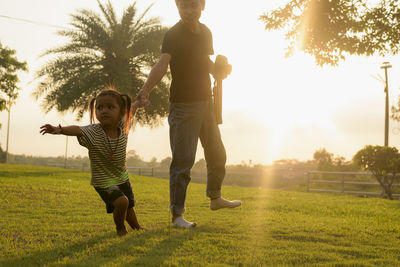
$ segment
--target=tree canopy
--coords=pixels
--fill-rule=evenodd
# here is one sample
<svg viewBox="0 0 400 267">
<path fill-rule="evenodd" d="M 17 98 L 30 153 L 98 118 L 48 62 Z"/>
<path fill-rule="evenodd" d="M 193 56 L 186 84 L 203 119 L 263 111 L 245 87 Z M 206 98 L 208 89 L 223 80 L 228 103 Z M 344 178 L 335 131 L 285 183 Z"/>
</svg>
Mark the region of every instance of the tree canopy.
<svg viewBox="0 0 400 267">
<path fill-rule="evenodd" d="M 377 53 L 381 55 L 398 54 L 400 47 L 400 31 L 398 26 L 400 22 L 400 0 L 378 0 L 374 1 L 356 0 L 290 0 L 286 5 L 266 13 L 259 18 L 265 22 L 267 30 L 285 29 L 286 33 L 286 38 L 289 42 L 286 55 L 289 56 L 298 48 L 311 55 L 315 58 L 317 64 L 322 66 L 326 64 L 334 66 L 341 60 L 345 59 L 346 55 L 360 55 L 369 56 Z"/>
<path fill-rule="evenodd" d="M 74 29 L 59 31 L 59 35 L 69 38 L 70 42 L 60 47 L 48 50 L 43 56 L 54 56 L 37 72 L 37 78 L 41 80 L 35 92 L 36 97 L 43 97 L 42 107 L 47 112 L 54 108 L 58 111 L 63 112 L 68 111 L 77 112 L 77 117 L 81 119 L 87 108 L 88 101 L 108 85 L 114 85 L 120 92 L 128 94 L 134 97 L 144 83 L 150 68 L 154 65 L 160 54 L 160 48 L 166 28 L 161 26 L 158 18 L 144 19 L 150 7 L 141 14 L 138 13 L 134 3 L 124 10 L 122 17 L 118 19 L 114 9 L 109 1 L 104 5 L 97 1 L 102 14 L 96 13 L 90 10 L 78 10 L 72 17 L 71 25 Z M 166 83 L 161 82 L 150 96 L 151 105 L 139 110 L 136 115 L 137 121 L 141 124 L 155 125 L 162 118 L 166 116 L 168 109 L 168 92 Z"/>
<path fill-rule="evenodd" d="M 329 153 L 325 148 L 321 148 L 321 149 L 315 151 L 313 155 L 313 160 L 314 158 L 315 163 L 317 163 L 317 170 L 320 171 L 354 171 L 359 169 L 357 165 L 356 167 L 352 162 L 346 161 L 345 157 L 339 156 L 334 156 L 334 154 L 333 153 Z"/>
<path fill-rule="evenodd" d="M 355 163 L 361 166 L 366 170 L 371 172 L 376 178 L 380 184 L 383 190 L 383 194 L 390 199 L 393 199 L 393 185 L 394 181 L 399 180 L 397 175 L 400 171 L 400 154 L 397 149 L 398 148 L 393 147 L 377 146 L 368 145 L 364 147 L 364 148 L 357 152 L 353 159 Z"/>
<path fill-rule="evenodd" d="M 15 56 L 16 51 L 9 48 L 5 47 L 0 43 L 0 111 L 4 110 L 7 106 L 7 102 L 15 100 L 18 97 L 19 89 L 21 89 L 16 86 L 19 81 L 17 73 L 19 71 L 27 71 L 26 62 L 20 62 Z"/>
</svg>

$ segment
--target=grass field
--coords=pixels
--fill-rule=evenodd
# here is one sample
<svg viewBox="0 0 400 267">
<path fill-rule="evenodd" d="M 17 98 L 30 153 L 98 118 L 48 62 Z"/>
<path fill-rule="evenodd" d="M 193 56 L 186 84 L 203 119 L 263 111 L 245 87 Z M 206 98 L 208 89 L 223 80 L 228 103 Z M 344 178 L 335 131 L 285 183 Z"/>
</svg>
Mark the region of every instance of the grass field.
<svg viewBox="0 0 400 267">
<path fill-rule="evenodd" d="M 243 200 L 243 207 L 233 210 L 210 211 L 205 194 L 205 185 L 190 183 L 187 201 L 187 219 L 198 221 L 198 228 L 187 230 L 170 228 L 168 206 L 168 180 L 137 176 L 131 178 L 137 202 L 136 210 L 140 221 L 145 226 L 151 228 L 151 232 L 131 231 L 126 237 L 119 237 L 115 234 L 112 216 L 105 213 L 105 206 L 95 191 L 89 184 L 90 174 L 85 172 L 53 168 L 0 164 L 0 266 L 198 266 L 271 266 L 282 265 L 305 266 L 400 266 L 400 202 L 374 198 L 361 198 L 352 196 L 224 186 L 223 193 L 227 198 Z"/>
</svg>

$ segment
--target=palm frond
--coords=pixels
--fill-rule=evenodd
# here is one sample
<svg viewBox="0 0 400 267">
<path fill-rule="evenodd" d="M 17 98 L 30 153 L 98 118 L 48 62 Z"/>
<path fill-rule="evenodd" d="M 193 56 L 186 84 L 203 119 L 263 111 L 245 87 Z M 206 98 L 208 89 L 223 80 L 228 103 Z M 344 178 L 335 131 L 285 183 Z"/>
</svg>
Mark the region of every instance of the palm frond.
<svg viewBox="0 0 400 267">
<path fill-rule="evenodd" d="M 149 7 L 147 7 L 145 11 L 136 19 L 136 23 L 132 25 L 132 29 L 134 29 L 134 30 L 139 27 L 140 29 L 140 25 L 145 16 L 153 5 L 152 3 Z"/>
<path fill-rule="evenodd" d="M 149 55 L 152 58 L 159 55 L 161 49 L 161 45 L 165 32 L 169 29 L 162 27 L 145 27 L 136 32 L 132 41 L 128 49 L 132 52 L 132 57 L 140 57 L 144 56 L 144 58 L 148 58 Z M 153 59 L 152 61 L 144 60 L 149 63 L 154 63 Z"/>
<path fill-rule="evenodd" d="M 134 3 L 124 10 L 124 12 L 121 21 L 121 31 L 124 36 L 129 36 L 130 34 L 130 29 L 136 15 L 137 11 Z"/>
<path fill-rule="evenodd" d="M 36 98 L 43 97 L 42 104 L 43 109 L 47 112 L 54 108 L 61 112 L 70 111 L 76 113 L 80 119 L 86 111 L 88 100 L 109 84 L 115 85 L 119 91 L 135 96 L 146 80 L 148 71 L 156 61 L 160 53 L 161 42 L 166 29 L 161 26 L 158 18 L 143 19 L 151 6 L 136 19 L 137 11 L 134 3 L 126 8 L 119 22 L 117 19 L 113 8 L 109 0 L 105 6 L 98 1 L 99 7 L 102 13 L 100 15 L 90 10 L 79 10 L 71 16 L 71 24 L 75 30 L 58 31 L 59 35 L 69 38 L 69 42 L 64 45 L 47 50 L 42 56 L 56 55 L 56 57 L 49 61 L 37 72 L 36 77 L 40 81 L 34 93 Z M 144 110 L 138 113 L 138 123 L 155 126 L 166 116 L 168 107 L 168 92 L 166 83 L 161 82 L 151 97 L 152 105 Z"/>
<path fill-rule="evenodd" d="M 75 35 L 71 32 L 66 34 L 71 37 L 75 37 L 80 38 L 77 40 L 82 40 L 93 46 L 101 49 L 105 49 L 110 41 L 112 33 L 112 31 L 107 28 L 101 18 L 97 15 L 92 12 L 85 10 L 81 10 L 81 12 L 75 15 L 72 15 L 73 22 L 70 24 L 73 26 L 82 34 L 80 35 Z M 76 39 L 72 39 L 73 42 Z"/>
<path fill-rule="evenodd" d="M 114 9 L 111 4 L 110 1 L 107 1 L 107 5 L 105 6 L 98 0 L 97 0 L 99 7 L 101 10 L 104 16 L 109 24 L 110 28 L 113 28 L 118 24 Z"/>
</svg>

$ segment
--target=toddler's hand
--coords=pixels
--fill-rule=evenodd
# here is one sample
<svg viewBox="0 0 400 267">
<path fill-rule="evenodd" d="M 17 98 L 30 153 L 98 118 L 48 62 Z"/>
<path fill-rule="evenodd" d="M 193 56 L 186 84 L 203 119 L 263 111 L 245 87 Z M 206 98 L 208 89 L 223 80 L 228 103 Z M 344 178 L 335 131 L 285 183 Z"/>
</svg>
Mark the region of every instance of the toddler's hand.
<svg viewBox="0 0 400 267">
<path fill-rule="evenodd" d="M 61 134 L 61 125 L 60 125 L 57 127 L 53 126 L 49 124 L 46 124 L 42 126 L 41 125 L 40 130 L 41 128 L 40 133 L 43 135 L 47 133 L 52 134 Z"/>
</svg>

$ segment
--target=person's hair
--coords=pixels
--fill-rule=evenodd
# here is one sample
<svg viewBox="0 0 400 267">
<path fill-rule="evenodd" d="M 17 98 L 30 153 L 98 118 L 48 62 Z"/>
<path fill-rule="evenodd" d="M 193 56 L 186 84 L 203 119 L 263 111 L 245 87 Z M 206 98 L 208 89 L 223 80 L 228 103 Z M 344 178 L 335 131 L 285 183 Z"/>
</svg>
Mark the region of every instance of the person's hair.
<svg viewBox="0 0 400 267">
<path fill-rule="evenodd" d="M 178 4 L 178 2 L 185 2 L 185 0 L 175 0 L 175 3 Z M 205 0 L 199 0 L 203 6 L 204 4 L 205 6 Z"/>
<path fill-rule="evenodd" d="M 95 120 L 94 118 L 95 116 L 95 106 L 96 100 L 100 97 L 107 96 L 111 96 L 115 98 L 120 108 L 121 115 L 125 117 L 125 130 L 124 128 L 125 133 L 129 133 L 129 128 L 132 117 L 131 107 L 132 101 L 130 96 L 126 94 L 122 94 L 118 92 L 114 86 L 107 86 L 105 89 L 100 92 L 97 96 L 92 98 L 89 103 L 90 121 L 91 124 L 93 124 Z"/>
</svg>

